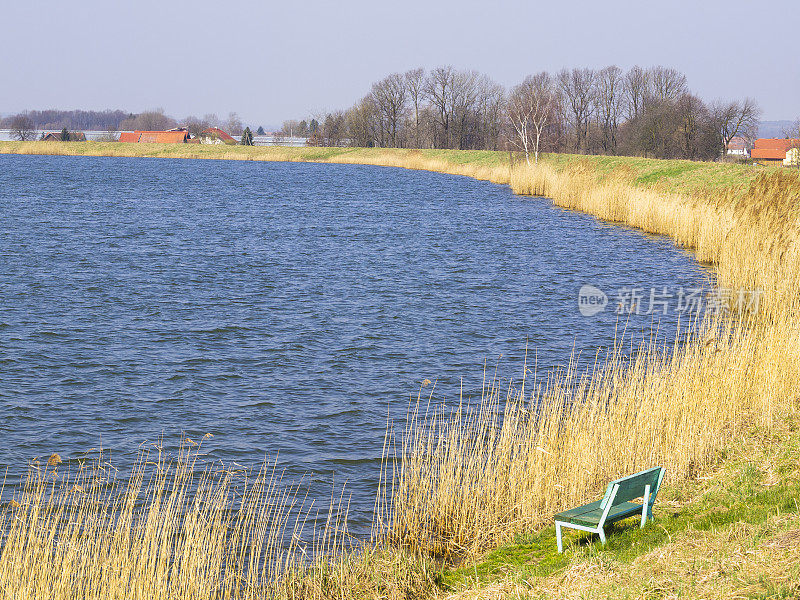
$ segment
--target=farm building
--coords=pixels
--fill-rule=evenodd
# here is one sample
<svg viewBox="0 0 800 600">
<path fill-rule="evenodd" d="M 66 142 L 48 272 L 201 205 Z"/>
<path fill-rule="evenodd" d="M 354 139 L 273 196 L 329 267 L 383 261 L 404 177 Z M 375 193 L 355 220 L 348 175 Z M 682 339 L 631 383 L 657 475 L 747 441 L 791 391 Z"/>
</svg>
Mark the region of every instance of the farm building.
<svg viewBox="0 0 800 600">
<path fill-rule="evenodd" d="M 747 141 L 744 137 L 732 137 L 728 145 L 727 154 L 734 156 L 741 156 L 745 157 L 749 156 L 749 149 Z"/>
<path fill-rule="evenodd" d="M 120 134 L 119 142 L 138 143 L 187 143 L 190 138 L 188 131 L 184 128 L 178 128 L 178 129 L 166 131 L 142 131 L 124 132 Z"/>
<path fill-rule="evenodd" d="M 791 167 L 796 167 L 800 166 L 800 148 L 794 147 L 789 149 L 783 162 L 784 166 Z"/>
<path fill-rule="evenodd" d="M 42 137 L 42 141 L 63 141 L 61 137 L 61 132 L 51 132 Z M 86 141 L 85 133 L 81 132 L 69 132 L 69 141 Z"/>
<path fill-rule="evenodd" d="M 762 138 L 755 141 L 751 156 L 755 163 L 767 166 L 779 166 L 789 164 L 786 159 L 792 160 L 789 156 L 791 150 L 800 147 L 800 139 L 790 139 Z"/>
<path fill-rule="evenodd" d="M 199 135 L 201 144 L 230 144 L 237 143 L 235 139 L 227 133 L 219 128 L 215 127 L 211 127 L 202 131 Z"/>
</svg>

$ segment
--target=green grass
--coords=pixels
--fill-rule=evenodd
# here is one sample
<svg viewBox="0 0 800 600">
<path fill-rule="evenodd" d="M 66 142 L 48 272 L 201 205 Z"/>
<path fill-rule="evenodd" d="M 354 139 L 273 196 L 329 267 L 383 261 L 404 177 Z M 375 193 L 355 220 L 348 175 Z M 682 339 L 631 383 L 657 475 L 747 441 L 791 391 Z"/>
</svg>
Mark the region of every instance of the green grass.
<svg viewBox="0 0 800 600">
<path fill-rule="evenodd" d="M 633 185 L 654 188 L 661 191 L 694 194 L 699 192 L 720 191 L 730 189 L 743 189 L 759 174 L 776 168 L 768 168 L 739 163 L 723 163 L 680 160 L 668 160 L 633 157 L 609 156 L 588 156 L 561 154 L 546 154 L 544 160 L 558 169 L 565 169 L 581 164 L 595 172 L 599 181 L 612 174 L 616 176 L 623 173 Z"/>
<path fill-rule="evenodd" d="M 420 150 L 369 148 L 266 147 L 249 147 L 233 145 L 169 144 L 122 144 L 110 142 L 7 142 L 0 142 L 0 153 L 85 155 L 90 156 L 129 156 L 159 158 L 183 158 L 198 159 L 307 161 L 316 162 L 335 161 L 344 157 L 354 162 L 363 161 L 366 165 L 377 156 L 418 157 L 455 164 L 490 168 L 509 165 L 510 155 L 505 151 L 424 149 Z M 634 185 L 654 188 L 665 191 L 689 194 L 728 189 L 744 189 L 764 168 L 745 164 L 701 162 L 614 156 L 591 156 L 564 154 L 542 154 L 542 160 L 560 170 L 582 166 L 594 172 L 599 180 L 612 175 L 625 177 Z M 521 154 L 516 154 L 513 161 L 520 164 L 525 160 Z"/>
<path fill-rule="evenodd" d="M 630 565 L 653 550 L 666 548 L 693 532 L 716 532 L 732 530 L 740 525 L 762 525 L 777 515 L 799 515 L 800 491 L 797 457 L 800 453 L 800 436 L 794 430 L 786 438 L 762 440 L 757 432 L 745 437 L 760 442 L 748 448 L 732 448 L 730 456 L 720 457 L 723 469 L 710 478 L 664 487 L 655 508 L 656 520 L 643 529 L 638 528 L 635 518 L 608 528 L 609 543 L 603 547 L 594 536 L 567 532 L 565 538 L 566 554 L 557 554 L 554 527 L 518 536 L 513 543 L 497 549 L 470 563 L 442 570 L 439 577 L 444 590 L 459 590 L 511 578 L 522 582 L 556 576 L 580 561 L 609 560 L 617 564 Z M 412 158 L 418 156 L 448 163 L 486 167 L 508 166 L 509 154 L 504 152 L 442 150 L 400 150 L 345 148 L 273 148 L 230 146 L 87 143 L 0 142 L 0 153 L 78 154 L 98 156 L 127 156 L 243 160 L 274 160 L 325 161 L 345 157 L 353 162 L 368 161 L 381 155 Z M 667 191 L 689 193 L 745 188 L 763 169 L 746 165 L 671 161 L 625 157 L 558 155 L 545 155 L 542 160 L 560 169 L 585 168 L 599 180 L 608 177 L 623 177 L 634 185 Z M 763 463 L 771 463 L 775 467 L 765 471 Z M 783 587 L 773 589 L 775 594 L 783 594 Z"/>
<path fill-rule="evenodd" d="M 713 476 L 663 488 L 654 507 L 654 519 L 644 528 L 639 528 L 637 517 L 606 527 L 607 545 L 602 545 L 596 535 L 564 529 L 564 554 L 557 553 L 555 527 L 551 526 L 538 532 L 518 536 L 513 543 L 490 552 L 476 561 L 453 568 L 443 569 L 440 579 L 443 590 L 454 591 L 480 587 L 511 578 L 516 581 L 525 582 L 558 574 L 577 561 L 596 559 L 609 559 L 617 563 L 630 564 L 637 558 L 670 543 L 681 534 L 696 532 L 723 532 L 728 528 L 743 524 L 760 525 L 779 515 L 800 515 L 800 482 L 797 458 L 800 454 L 800 437 L 796 433 L 787 439 L 774 438 L 766 442 L 764 451 L 750 447 L 738 449 L 737 456 L 727 458 L 721 470 Z M 774 464 L 772 472 L 763 472 L 764 463 Z"/>
</svg>

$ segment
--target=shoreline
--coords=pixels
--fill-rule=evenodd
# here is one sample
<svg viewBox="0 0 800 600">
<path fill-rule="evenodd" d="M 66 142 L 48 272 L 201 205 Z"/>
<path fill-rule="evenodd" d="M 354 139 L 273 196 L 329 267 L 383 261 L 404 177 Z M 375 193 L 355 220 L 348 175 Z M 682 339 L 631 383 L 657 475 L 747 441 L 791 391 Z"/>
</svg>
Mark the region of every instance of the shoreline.
<svg viewBox="0 0 800 600">
<path fill-rule="evenodd" d="M 115 142 L 86 142 L 0 141 L 0 154 L 113 157 L 164 158 L 204 160 L 228 160 L 270 162 L 305 162 L 386 166 L 467 176 L 500 184 L 511 184 L 510 168 L 527 169 L 523 159 L 515 156 L 513 165 L 508 151 L 327 147 L 301 147 L 182 144 L 135 144 Z M 551 166 L 560 172 L 581 163 L 599 179 L 625 171 L 633 185 L 665 192 L 688 193 L 716 185 L 709 177 L 719 177 L 719 186 L 724 188 L 746 185 L 759 173 L 776 169 L 733 163 L 716 163 L 617 156 L 550 154 L 543 153 L 539 164 Z"/>
<path fill-rule="evenodd" d="M 693 250 L 696 260 L 713 263 L 721 286 L 765 290 L 764 306 L 747 318 L 747 328 L 730 321 L 715 323 L 706 338 L 696 339 L 669 358 L 648 352 L 624 372 L 612 364 L 603 378 L 590 382 L 576 402 L 565 403 L 569 381 L 558 381 L 543 395 L 502 397 L 498 391 L 482 403 L 482 409 L 496 407 L 509 400 L 543 406 L 535 421 L 521 413 L 496 424 L 468 418 L 449 421 L 443 438 L 441 421 L 411 420 L 411 427 L 396 438 L 413 442 L 403 448 L 399 481 L 386 473 L 385 486 L 398 483 L 404 494 L 390 497 L 380 519 L 392 531 L 403 531 L 403 545 L 424 554 L 453 555 L 459 547 L 472 556 L 508 543 L 524 532 L 545 532 L 554 512 L 589 499 L 615 474 L 636 471 L 656 461 L 668 470 L 668 484 L 677 489 L 726 464 L 725 453 L 741 438 L 758 446 L 758 439 L 775 435 L 796 418 L 800 384 L 800 341 L 795 333 L 800 304 L 796 291 L 800 286 L 800 182 L 796 174 L 747 166 L 611 157 L 545 156 L 539 166 L 511 165 L 507 153 L 367 149 L 196 147 L 121 144 L 89 142 L 0 142 L 0 154 L 42 154 L 309 162 L 390 166 L 468 176 L 510 186 L 515 194 L 547 197 L 556 205 L 671 238 L 677 245 Z M 597 551 L 570 544 L 571 557 L 590 562 Z M 483 436 L 493 442 L 484 446 L 475 441 Z M 442 453 L 439 448 L 459 448 L 457 453 Z M 472 456 L 488 457 L 476 463 Z"/>
</svg>

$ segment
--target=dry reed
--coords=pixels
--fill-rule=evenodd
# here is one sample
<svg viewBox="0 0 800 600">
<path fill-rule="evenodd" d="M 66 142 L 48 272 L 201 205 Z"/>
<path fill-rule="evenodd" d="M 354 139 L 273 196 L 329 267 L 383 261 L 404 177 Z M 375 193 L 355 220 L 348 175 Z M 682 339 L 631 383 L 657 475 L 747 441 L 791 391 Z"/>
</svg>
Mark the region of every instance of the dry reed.
<svg viewBox="0 0 800 600">
<path fill-rule="evenodd" d="M 506 164 L 464 163 L 416 151 L 296 149 L 228 149 L 139 147 L 123 144 L 4 144 L 0 151 L 31 153 L 336 162 L 395 166 L 457 174 L 510 185 L 515 193 L 546 196 L 561 206 L 671 237 L 679 245 L 695 249 L 699 260 L 716 263 L 720 286 L 763 290 L 758 312 L 706 322 L 698 335 L 668 355 L 655 347 L 644 347 L 628 363 L 615 353 L 591 376 L 580 376 L 569 368 L 551 374 L 544 386 L 525 384 L 509 391 L 490 379 L 477 406 L 463 406 L 454 412 L 414 405 L 402 432 L 389 431 L 376 514 L 376 537 L 415 550 L 407 555 L 376 543 L 354 551 L 346 549 L 337 511 L 309 549 L 301 548 L 303 501 L 268 468 L 240 482 L 228 471 L 195 470 L 192 454 L 185 451 L 174 461 L 142 459 L 126 486 L 120 486 L 102 463 L 60 479 L 57 465 L 32 469 L 23 493 L 5 505 L 0 524 L 3 539 L 0 557 L 0 590 L 12 598 L 76 598 L 419 597 L 433 589 L 432 567 L 416 551 L 450 556 L 473 553 L 509 539 L 514 533 L 544 525 L 557 510 L 595 495 L 608 479 L 656 464 L 666 466 L 670 480 L 690 477 L 715 461 L 726 442 L 753 421 L 768 427 L 783 414 L 796 411 L 800 379 L 798 205 L 800 184 L 795 176 L 761 176 L 746 190 L 688 196 L 636 187 L 624 170 L 601 179 L 589 164 L 576 163 L 560 169 L 548 164 L 512 169 Z"/>
<path fill-rule="evenodd" d="M 286 484 L 273 463 L 265 463 L 256 474 L 198 464 L 199 447 L 186 439 L 178 455 L 170 458 L 160 450 L 141 453 L 126 483 L 122 483 L 115 469 L 101 459 L 64 473 L 52 462 L 32 465 L 22 489 L 4 507 L 0 520 L 3 541 L 0 556 L 0 589 L 4 598 L 110 599 L 261 598 L 327 597 L 337 589 L 396 597 L 432 586 L 429 565 L 375 548 L 353 548 L 346 530 L 346 503 L 334 497 L 324 525 L 309 532 L 308 519 L 313 507 L 305 503 L 301 483 Z"/>
<path fill-rule="evenodd" d="M 615 353 L 591 375 L 580 377 L 570 369 L 551 374 L 545 386 L 505 390 L 490 380 L 477 406 L 454 410 L 413 408 L 403 431 L 390 432 L 379 523 L 385 535 L 411 548 L 448 556 L 474 553 L 509 540 L 515 533 L 545 525 L 556 511 L 594 497 L 608 480 L 655 465 L 665 466 L 670 480 L 691 477 L 714 462 L 731 438 L 753 421 L 767 427 L 783 414 L 796 411 L 800 386 L 800 338 L 798 334 L 800 259 L 798 244 L 800 181 L 792 175 L 777 174 L 757 178 L 748 190 L 731 191 L 727 196 L 689 198 L 636 188 L 623 178 L 610 177 L 599 183 L 595 172 L 580 165 L 560 172 L 545 164 L 513 171 L 510 184 L 516 193 L 550 197 L 555 204 L 672 237 L 680 245 L 697 249 L 699 259 L 717 263 L 720 286 L 763 290 L 757 310 L 706 320 L 697 334 L 668 354 L 653 346 L 642 347 L 627 364 Z"/>
</svg>

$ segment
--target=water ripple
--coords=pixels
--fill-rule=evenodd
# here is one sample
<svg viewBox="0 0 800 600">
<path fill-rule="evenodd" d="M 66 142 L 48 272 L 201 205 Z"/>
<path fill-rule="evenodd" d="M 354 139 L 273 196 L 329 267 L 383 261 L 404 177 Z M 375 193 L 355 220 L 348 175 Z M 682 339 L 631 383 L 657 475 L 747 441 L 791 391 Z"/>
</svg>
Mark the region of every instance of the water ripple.
<svg viewBox="0 0 800 600">
<path fill-rule="evenodd" d="M 142 442 L 161 439 L 173 450 L 182 432 L 196 439 L 213 434 L 202 446 L 209 458 L 257 468 L 266 455 L 278 455 L 290 478 L 315 473 L 313 490 L 325 504 L 331 480 L 348 481 L 355 532 L 369 525 L 387 414 L 400 420 L 423 379 L 436 380 L 436 398 L 456 401 L 461 388 L 472 399 L 479 395 L 484 363 L 507 378 L 520 376 L 526 344 L 541 370 L 567 362 L 573 350 L 592 360 L 597 348 L 613 345 L 617 317 L 610 313 L 588 320 L 577 313 L 577 289 L 586 282 L 608 291 L 627 285 L 688 287 L 702 283 L 706 271 L 668 241 L 555 208 L 545 200 L 514 197 L 506 188 L 461 177 L 361 166 L 0 155 L 0 401 L 1 465 L 11 465 L 13 483 L 30 460 L 57 451 L 67 463 L 104 448 L 124 472 Z M 669 315 L 659 325 L 664 339 L 671 340 L 676 321 Z M 647 336 L 649 316 L 630 328 Z"/>
</svg>

